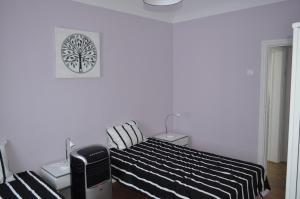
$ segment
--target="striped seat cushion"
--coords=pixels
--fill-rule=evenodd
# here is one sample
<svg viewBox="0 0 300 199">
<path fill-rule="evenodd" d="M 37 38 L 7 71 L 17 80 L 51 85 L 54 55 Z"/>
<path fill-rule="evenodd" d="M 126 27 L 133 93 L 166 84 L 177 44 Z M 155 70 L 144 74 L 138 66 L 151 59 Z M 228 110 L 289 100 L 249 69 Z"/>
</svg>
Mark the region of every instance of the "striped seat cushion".
<svg viewBox="0 0 300 199">
<path fill-rule="evenodd" d="M 40 177 L 33 172 L 29 171 L 24 172 L 20 173 L 14 175 L 15 179 L 14 181 L 4 183 L 0 185 L 0 198 L 7 199 L 63 199 L 63 197 L 59 194 L 52 188 L 45 183 Z"/>
<path fill-rule="evenodd" d="M 6 147 L 7 141 L 5 141 L 0 143 L 0 184 L 9 181 L 14 180 L 12 173 L 9 169 L 8 166 L 8 162 L 6 152 Z"/>
<path fill-rule="evenodd" d="M 129 148 L 134 145 L 142 142 L 144 139 L 142 132 L 139 129 L 136 122 L 134 121 L 130 121 L 120 125 L 111 127 L 107 129 L 108 139 L 108 144 L 114 148 L 122 149 Z"/>
</svg>

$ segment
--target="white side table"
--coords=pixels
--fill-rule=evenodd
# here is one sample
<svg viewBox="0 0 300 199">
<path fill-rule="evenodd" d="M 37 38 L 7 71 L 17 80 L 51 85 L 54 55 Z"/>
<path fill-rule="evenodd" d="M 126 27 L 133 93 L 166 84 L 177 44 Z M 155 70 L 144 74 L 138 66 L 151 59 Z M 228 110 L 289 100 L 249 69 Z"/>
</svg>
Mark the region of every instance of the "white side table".
<svg viewBox="0 0 300 199">
<path fill-rule="evenodd" d="M 168 132 L 170 133 L 165 134 L 167 133 L 162 133 L 155 136 L 153 138 L 164 141 L 178 145 L 183 146 L 188 146 L 189 142 L 189 136 L 183 134 L 177 133 L 172 133 Z"/>
<path fill-rule="evenodd" d="M 66 163 L 66 161 L 61 161 L 59 162 L 58 162 L 42 166 L 41 171 L 41 177 L 50 185 L 57 190 L 61 190 L 70 187 L 71 182 L 70 181 L 70 168 L 69 164 Z"/>
</svg>

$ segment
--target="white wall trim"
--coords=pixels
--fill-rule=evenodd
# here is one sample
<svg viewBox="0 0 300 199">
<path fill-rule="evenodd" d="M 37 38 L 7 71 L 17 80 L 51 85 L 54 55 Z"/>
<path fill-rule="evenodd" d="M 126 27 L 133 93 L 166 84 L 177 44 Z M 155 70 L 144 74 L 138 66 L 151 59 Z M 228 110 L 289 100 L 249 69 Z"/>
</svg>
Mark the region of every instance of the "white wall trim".
<svg viewBox="0 0 300 199">
<path fill-rule="evenodd" d="M 300 165 L 299 166 L 300 161 L 299 158 L 300 150 L 299 146 L 300 116 L 300 61 L 299 57 L 300 47 L 300 23 L 295 23 L 297 24 L 293 24 L 294 31 L 293 52 L 291 86 L 290 114 L 289 129 L 289 134 L 288 157 L 287 171 L 286 190 L 286 199 L 296 199 L 300 197 L 300 175 L 299 171 Z"/>
<path fill-rule="evenodd" d="M 269 72 L 268 66 L 268 62 L 267 57 L 269 49 L 273 47 L 286 46 L 291 46 L 292 44 L 292 39 L 280 39 L 276 40 L 271 40 L 263 41 L 261 45 L 261 62 L 260 83 L 260 92 L 259 113 L 259 121 L 258 138 L 257 163 L 263 165 L 266 169 L 267 157 L 266 159 L 267 153 L 267 135 L 266 131 L 267 111 L 267 88 L 268 70 Z"/>
</svg>

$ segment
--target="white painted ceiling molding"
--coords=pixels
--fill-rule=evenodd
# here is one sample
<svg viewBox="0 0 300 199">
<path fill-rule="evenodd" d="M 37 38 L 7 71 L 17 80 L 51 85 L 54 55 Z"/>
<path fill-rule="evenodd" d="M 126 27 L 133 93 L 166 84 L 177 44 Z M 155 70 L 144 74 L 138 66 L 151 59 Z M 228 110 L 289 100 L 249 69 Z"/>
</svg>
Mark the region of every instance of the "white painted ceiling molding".
<svg viewBox="0 0 300 199">
<path fill-rule="evenodd" d="M 153 19 L 170 23 L 176 23 L 180 22 L 209 16 L 216 15 L 239 10 L 280 2 L 289 0 L 212 0 L 185 0 L 176 4 L 167 6 L 154 6 L 148 5 L 142 0 L 71 0 L 73 1 L 104 8 L 126 13 Z"/>
</svg>

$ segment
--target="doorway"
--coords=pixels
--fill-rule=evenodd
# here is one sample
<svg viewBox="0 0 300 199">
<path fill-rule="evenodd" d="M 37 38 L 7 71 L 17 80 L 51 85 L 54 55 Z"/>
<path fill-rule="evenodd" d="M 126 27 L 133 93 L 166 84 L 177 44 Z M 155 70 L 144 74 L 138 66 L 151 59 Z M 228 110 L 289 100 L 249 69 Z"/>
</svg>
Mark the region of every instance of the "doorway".
<svg viewBox="0 0 300 199">
<path fill-rule="evenodd" d="M 287 155 L 288 143 L 289 121 L 290 94 L 291 80 L 292 46 L 277 46 L 275 47 L 270 47 L 267 56 L 268 63 L 267 96 L 267 124 L 266 128 L 267 138 L 267 173 L 272 189 L 269 197 L 276 198 L 284 198 L 285 194 L 286 175 Z"/>
<path fill-rule="evenodd" d="M 267 145 L 267 160 L 274 163 L 287 162 L 287 156 L 289 117 L 289 109 L 291 78 L 292 46 L 280 46 L 278 47 L 270 47 L 268 54 L 268 68 L 267 93 L 267 98 L 268 102 L 267 107 L 267 138 L 268 136 Z"/>
<path fill-rule="evenodd" d="M 260 114 L 259 128 L 258 145 L 258 163 L 264 165 L 268 176 L 272 191 L 266 198 L 284 198 L 285 191 L 287 151 L 288 145 L 289 111 L 292 59 L 292 40 L 274 40 L 272 41 L 266 41 L 262 43 L 262 69 L 261 73 Z"/>
</svg>

